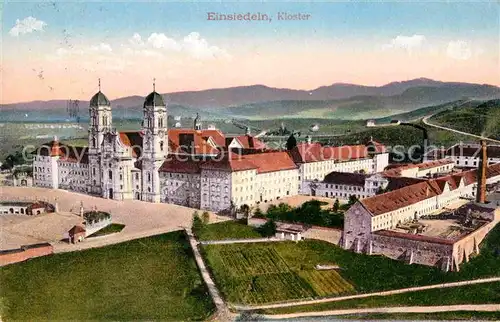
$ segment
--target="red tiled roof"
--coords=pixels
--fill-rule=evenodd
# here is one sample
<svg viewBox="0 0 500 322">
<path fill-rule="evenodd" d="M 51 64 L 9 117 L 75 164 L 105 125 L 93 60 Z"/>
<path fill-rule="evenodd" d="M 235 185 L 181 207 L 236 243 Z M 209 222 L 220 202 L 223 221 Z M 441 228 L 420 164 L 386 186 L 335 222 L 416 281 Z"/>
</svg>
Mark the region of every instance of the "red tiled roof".
<svg viewBox="0 0 500 322">
<path fill-rule="evenodd" d="M 267 149 L 267 146 L 263 142 L 252 136 L 248 135 L 242 135 L 234 138 L 235 139 L 241 144 L 244 149 Z"/>
<path fill-rule="evenodd" d="M 192 174 L 200 172 L 200 162 L 195 160 L 190 159 L 184 160 L 180 160 L 175 157 L 170 158 L 163 163 L 159 170 L 161 172 L 183 173 L 187 173 Z"/>
<path fill-rule="evenodd" d="M 389 176 L 401 176 L 403 170 L 417 168 L 420 170 L 424 170 L 449 164 L 453 164 L 454 162 L 448 159 L 442 159 L 438 160 L 421 163 L 415 164 L 396 164 L 388 165 L 383 173 L 384 175 Z"/>
<path fill-rule="evenodd" d="M 217 146 L 221 147 L 225 146 L 225 137 L 224 135 L 220 130 L 216 129 L 204 129 L 206 130 L 201 130 L 201 136 L 204 137 L 210 137 L 215 142 Z"/>
<path fill-rule="evenodd" d="M 464 145 L 455 145 L 447 150 L 446 153 L 447 156 L 459 156 L 478 157 L 479 159 L 481 147 L 479 145 L 475 147 Z M 487 154 L 488 158 L 500 158 L 500 146 L 487 146 Z"/>
<path fill-rule="evenodd" d="M 292 158 L 288 154 L 287 152 L 267 152 L 244 155 L 240 155 L 232 152 L 226 152 L 221 158 L 217 157 L 202 164 L 200 168 L 207 169 L 213 169 L 231 171 L 241 171 L 245 170 L 256 169 L 258 173 L 262 173 L 286 170 L 296 169 L 297 167 Z"/>
<path fill-rule="evenodd" d="M 448 159 L 438 159 L 440 160 L 431 161 L 418 164 L 415 165 L 420 169 L 418 170 L 424 170 L 428 169 L 445 165 L 454 164 L 454 163 L 452 160 Z"/>
<path fill-rule="evenodd" d="M 475 169 L 456 174 L 431 180 L 421 182 L 379 195 L 364 199 L 360 201 L 373 216 L 393 211 L 413 204 L 418 202 L 441 194 L 446 183 L 448 183 L 451 190 L 456 189 L 463 177 L 465 185 L 469 185 L 477 182 L 477 170 Z M 489 178 L 500 176 L 500 164 L 495 164 L 487 167 L 486 173 L 486 177 Z"/>
<path fill-rule="evenodd" d="M 204 137 L 211 137 L 217 145 L 220 143 L 222 134 L 219 130 L 197 130 L 191 129 L 173 128 L 168 131 L 169 144 L 170 152 L 177 154 L 185 154 L 208 155 L 217 155 L 220 151 L 215 147 L 211 146 Z M 188 138 L 190 142 L 180 142 Z M 222 138 L 225 142 L 223 135 Z M 180 137 L 184 136 L 184 138 Z M 223 142 L 222 146 L 224 146 Z"/>
<path fill-rule="evenodd" d="M 73 226 L 69 231 L 69 234 L 72 235 L 79 233 L 86 232 L 86 229 L 83 227 L 79 225 L 77 225 Z"/>
<path fill-rule="evenodd" d="M 430 183 L 432 181 L 424 181 L 422 182 L 408 186 L 382 194 L 367 198 L 360 201 L 371 214 L 373 216 L 375 216 L 389 212 L 405 207 L 409 206 L 423 200 L 439 195 L 441 192 L 438 185 Z"/>
<path fill-rule="evenodd" d="M 334 147 L 324 147 L 317 143 L 306 143 L 304 144 L 299 144 L 289 152 L 296 163 L 304 163 L 330 160 L 345 161 L 355 159 L 365 158 L 369 156 L 366 145 L 350 145 Z"/>
</svg>

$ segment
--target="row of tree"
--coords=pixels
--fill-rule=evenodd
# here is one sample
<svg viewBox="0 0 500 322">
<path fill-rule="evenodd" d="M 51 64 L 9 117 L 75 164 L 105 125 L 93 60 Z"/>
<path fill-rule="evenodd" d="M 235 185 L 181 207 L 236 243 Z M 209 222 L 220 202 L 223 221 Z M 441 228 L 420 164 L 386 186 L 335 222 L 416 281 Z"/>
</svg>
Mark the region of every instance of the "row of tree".
<svg viewBox="0 0 500 322">
<path fill-rule="evenodd" d="M 282 221 L 307 224 L 312 225 L 329 227 L 342 228 L 344 221 L 344 212 L 358 200 L 355 196 L 350 196 L 348 204 L 341 205 L 339 200 L 337 199 L 331 208 L 325 209 L 322 207 L 328 203 L 317 200 L 308 201 L 297 207 L 292 207 L 288 204 L 282 203 L 278 205 L 270 205 L 265 214 L 258 207 L 254 212 L 254 217 L 267 218 L 273 221 Z"/>
</svg>

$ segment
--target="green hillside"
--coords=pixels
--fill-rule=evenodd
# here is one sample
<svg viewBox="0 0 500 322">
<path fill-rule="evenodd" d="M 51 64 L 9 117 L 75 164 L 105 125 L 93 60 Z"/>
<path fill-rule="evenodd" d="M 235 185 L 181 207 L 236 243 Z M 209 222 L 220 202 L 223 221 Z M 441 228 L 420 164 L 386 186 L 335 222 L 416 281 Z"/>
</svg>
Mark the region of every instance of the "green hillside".
<svg viewBox="0 0 500 322">
<path fill-rule="evenodd" d="M 456 101 L 438 105 L 433 105 L 421 108 L 408 112 L 397 114 L 392 115 L 387 117 L 381 118 L 375 120 L 377 124 L 384 123 L 389 123 L 390 121 L 395 119 L 403 121 L 415 121 L 426 116 L 434 114 L 440 112 L 450 110 L 454 108 L 461 107 L 476 107 L 484 102 L 481 101 L 471 100 L 472 101 L 462 100 Z"/>
<path fill-rule="evenodd" d="M 437 114 L 430 119 L 431 122 L 458 130 L 479 135 L 487 136 L 496 139 L 500 139 L 500 99 L 490 100 L 476 106 L 468 106 L 453 108 L 450 110 L 443 111 Z"/>
<path fill-rule="evenodd" d="M 446 90 L 429 87 L 415 87 L 407 90 L 401 94 L 392 96 L 355 96 L 347 99 L 329 100 L 283 100 L 249 104 L 217 109 L 218 113 L 251 119 L 282 118 L 321 118 L 354 120 L 378 118 L 384 118 L 400 113 L 404 119 L 414 119 L 436 111 L 436 107 L 440 109 L 447 109 L 465 103 L 471 97 L 478 97 L 475 92 L 467 92 L 461 93 L 455 90 Z M 472 108 L 475 101 L 471 101 Z"/>
</svg>

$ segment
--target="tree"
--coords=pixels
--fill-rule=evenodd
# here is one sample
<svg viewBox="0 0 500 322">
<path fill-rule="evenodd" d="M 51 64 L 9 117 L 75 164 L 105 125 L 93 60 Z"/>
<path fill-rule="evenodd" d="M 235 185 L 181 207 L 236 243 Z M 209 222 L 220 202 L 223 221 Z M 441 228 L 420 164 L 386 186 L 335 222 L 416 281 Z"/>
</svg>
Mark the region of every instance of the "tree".
<svg viewBox="0 0 500 322">
<path fill-rule="evenodd" d="M 358 200 L 356 196 L 357 195 L 350 195 L 349 198 L 348 205 L 352 205 L 356 203 Z"/>
<path fill-rule="evenodd" d="M 276 231 L 276 225 L 275 221 L 271 219 L 272 220 L 268 220 L 264 225 L 260 226 L 258 230 L 263 236 L 267 237 L 275 235 Z"/>
<path fill-rule="evenodd" d="M 202 214 L 202 221 L 203 225 L 207 225 L 209 222 L 210 218 L 210 214 L 206 211 L 205 210 Z"/>
<path fill-rule="evenodd" d="M 243 213 L 245 218 L 248 218 L 250 213 L 250 206 L 246 204 L 243 204 L 240 208 L 240 212 Z"/>
<path fill-rule="evenodd" d="M 333 212 L 338 212 L 340 208 L 340 202 L 338 198 L 337 198 L 334 203 L 332 208 Z"/>
<path fill-rule="evenodd" d="M 264 215 L 260 208 L 258 206 L 255 210 L 253 215 L 255 216 L 253 217 L 262 218 L 264 217 Z"/>
<path fill-rule="evenodd" d="M 291 150 L 295 147 L 297 146 L 297 141 L 295 137 L 292 133 L 288 139 L 287 138 L 286 144 L 286 148 L 287 150 Z"/>
<path fill-rule="evenodd" d="M 203 222 L 200 217 L 197 211 L 196 210 L 193 214 L 192 225 L 192 231 L 197 235 L 200 233 L 204 226 Z"/>
</svg>

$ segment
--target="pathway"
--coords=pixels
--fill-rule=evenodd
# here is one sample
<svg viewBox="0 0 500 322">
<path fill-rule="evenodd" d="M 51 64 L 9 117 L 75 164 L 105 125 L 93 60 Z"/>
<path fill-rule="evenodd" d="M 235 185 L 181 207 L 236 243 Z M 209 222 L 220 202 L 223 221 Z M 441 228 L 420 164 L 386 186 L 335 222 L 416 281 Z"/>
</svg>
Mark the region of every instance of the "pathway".
<svg viewBox="0 0 500 322">
<path fill-rule="evenodd" d="M 328 316 L 341 315 L 359 314 L 382 313 L 434 313 L 439 312 L 462 311 L 474 311 L 491 312 L 500 311 L 500 304 L 481 304 L 477 305 L 463 304 L 461 305 L 439 306 L 421 306 L 399 307 L 368 308 L 358 309 L 347 309 L 327 311 L 293 313 L 289 314 L 269 315 L 264 315 L 261 317 L 268 319 L 287 319 L 303 317 Z"/>
<path fill-rule="evenodd" d="M 421 121 L 426 125 L 444 130 L 445 130 L 457 133 L 462 135 L 474 137 L 480 139 L 485 140 L 496 143 L 500 143 L 500 141 L 490 138 L 473 134 L 457 130 L 434 124 L 433 124 L 428 121 L 433 115 L 435 114 L 424 117 Z"/>
<path fill-rule="evenodd" d="M 204 281 L 208 288 L 210 294 L 216 306 L 217 310 L 214 319 L 219 321 L 229 321 L 234 319 L 232 314 L 229 310 L 220 293 L 207 268 L 198 247 L 198 242 L 194 236 L 192 232 L 191 228 L 185 228 L 186 233 L 189 239 L 190 244 L 193 251 L 194 256 L 201 275 Z"/>
<path fill-rule="evenodd" d="M 447 288 L 462 286 L 485 283 L 498 282 L 500 281 L 500 277 L 493 277 L 491 278 L 484 278 L 480 279 L 456 282 L 423 286 L 399 289 L 387 291 L 345 296 L 340 297 L 324 298 L 313 300 L 306 300 L 282 303 L 268 304 L 251 306 L 241 305 L 231 305 L 234 309 L 242 311 L 250 311 L 258 309 L 271 309 L 285 307 L 289 307 L 313 304 L 342 301 L 346 300 L 370 297 L 375 296 L 385 296 L 410 292 L 426 290 L 432 289 Z"/>
</svg>

